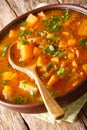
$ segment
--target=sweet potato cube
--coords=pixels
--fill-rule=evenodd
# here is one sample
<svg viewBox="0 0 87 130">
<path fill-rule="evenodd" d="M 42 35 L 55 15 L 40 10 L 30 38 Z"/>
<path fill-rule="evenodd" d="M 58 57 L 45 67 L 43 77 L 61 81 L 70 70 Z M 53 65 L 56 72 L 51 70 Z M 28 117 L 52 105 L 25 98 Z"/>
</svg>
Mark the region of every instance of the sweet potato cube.
<svg viewBox="0 0 87 130">
<path fill-rule="evenodd" d="M 87 35 L 87 19 L 84 19 L 81 24 L 80 29 L 79 27 L 78 33 L 79 35 L 83 35 L 83 36 Z"/>
<path fill-rule="evenodd" d="M 39 14 L 38 12 L 38 16 L 41 18 L 45 18 L 46 16 L 44 12 L 42 10 Z"/>
<path fill-rule="evenodd" d="M 28 60 L 28 59 L 33 57 L 33 51 L 34 45 L 31 41 L 30 43 L 25 45 L 21 45 L 21 60 L 23 61 Z"/>
<path fill-rule="evenodd" d="M 41 54 L 41 50 L 37 47 L 34 47 L 34 52 L 33 52 L 35 56 L 39 56 Z"/>
<path fill-rule="evenodd" d="M 11 97 L 13 93 L 12 90 L 11 86 L 7 85 L 8 86 L 4 86 L 3 93 L 3 94 L 5 97 L 5 99 L 8 99 L 6 100 L 11 101 Z"/>
<path fill-rule="evenodd" d="M 16 80 L 18 76 L 17 73 L 14 73 L 10 71 L 6 71 L 8 72 L 4 72 L 2 75 L 2 79 L 5 80 L 12 80 L 16 78 Z"/>
<path fill-rule="evenodd" d="M 37 60 L 37 66 L 42 67 L 46 66 L 45 65 L 41 56 L 39 56 Z"/>
<path fill-rule="evenodd" d="M 51 86 L 55 83 L 57 82 L 58 78 L 56 75 L 52 75 L 47 84 L 47 85 Z"/>
<path fill-rule="evenodd" d="M 83 67 L 83 69 L 87 75 L 87 64 L 84 64 Z"/>
<path fill-rule="evenodd" d="M 15 31 L 11 29 L 9 33 L 9 38 L 16 36 L 15 35 Z"/>
<path fill-rule="evenodd" d="M 52 58 L 51 57 L 51 61 L 58 63 L 59 62 L 59 58 L 60 57 L 56 56 Z"/>
<path fill-rule="evenodd" d="M 28 24 L 29 27 L 30 25 L 30 27 L 36 24 L 38 20 L 38 18 L 32 14 L 29 14 L 26 20 Z"/>
</svg>

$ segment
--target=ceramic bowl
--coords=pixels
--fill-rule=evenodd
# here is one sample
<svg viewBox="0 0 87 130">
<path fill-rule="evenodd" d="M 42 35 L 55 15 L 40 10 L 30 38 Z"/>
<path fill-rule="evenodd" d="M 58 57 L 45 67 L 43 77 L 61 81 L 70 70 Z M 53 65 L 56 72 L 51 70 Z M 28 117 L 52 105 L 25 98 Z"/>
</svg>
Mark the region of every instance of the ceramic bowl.
<svg viewBox="0 0 87 130">
<path fill-rule="evenodd" d="M 80 6 L 68 4 L 57 4 L 53 5 L 49 5 L 42 7 L 37 8 L 30 11 L 24 14 L 17 18 L 6 26 L 7 27 L 3 28 L 4 29 L 0 31 L 0 41 L 3 37 L 4 39 L 4 37 L 9 31 L 11 29 L 17 24 L 24 20 L 28 15 L 30 13 L 36 14 L 41 11 L 47 11 L 53 9 L 67 9 L 74 10 L 78 12 L 80 12 L 86 15 L 87 15 L 87 9 L 84 8 Z M 85 78 L 79 85 L 69 92 L 62 96 L 57 98 L 56 100 L 57 100 L 62 107 L 67 105 L 74 101 L 82 95 L 87 91 L 87 78 Z M 45 112 L 46 110 L 44 103 L 29 104 L 23 105 L 25 104 L 21 105 L 13 104 L 3 101 L 0 100 L 0 104 L 8 108 L 15 110 L 19 112 L 28 113 L 38 113 Z"/>
</svg>

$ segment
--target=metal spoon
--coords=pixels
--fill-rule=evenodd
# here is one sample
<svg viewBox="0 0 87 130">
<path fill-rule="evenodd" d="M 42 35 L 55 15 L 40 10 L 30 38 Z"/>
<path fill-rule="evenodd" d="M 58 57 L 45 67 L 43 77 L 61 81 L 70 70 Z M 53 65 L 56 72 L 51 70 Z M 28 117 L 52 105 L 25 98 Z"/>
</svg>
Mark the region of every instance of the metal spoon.
<svg viewBox="0 0 87 130">
<path fill-rule="evenodd" d="M 15 43 L 14 43 L 9 47 L 8 54 L 8 60 L 12 67 L 15 69 L 27 74 L 28 75 L 32 77 L 33 77 L 33 78 L 35 81 L 37 85 L 39 90 L 44 103 L 47 110 L 50 115 L 54 120 L 57 119 L 62 118 L 64 115 L 64 111 L 60 106 L 51 95 L 47 88 L 45 86 L 42 82 L 38 75 L 36 71 L 36 65 L 30 66 L 32 67 L 29 66 L 21 67 L 15 64 L 12 59 L 11 56 L 11 50 L 13 46 Z"/>
</svg>

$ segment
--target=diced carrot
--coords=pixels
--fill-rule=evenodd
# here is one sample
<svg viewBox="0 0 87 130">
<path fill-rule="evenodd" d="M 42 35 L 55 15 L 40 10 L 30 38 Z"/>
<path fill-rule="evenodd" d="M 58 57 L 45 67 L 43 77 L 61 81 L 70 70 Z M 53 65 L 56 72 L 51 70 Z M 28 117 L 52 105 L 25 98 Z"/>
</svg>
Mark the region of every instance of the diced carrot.
<svg viewBox="0 0 87 130">
<path fill-rule="evenodd" d="M 53 37 L 55 35 L 52 33 L 48 33 L 47 35 L 47 39 L 49 39 Z"/>
<path fill-rule="evenodd" d="M 73 60 L 75 56 L 74 52 L 69 52 L 68 54 L 68 58 L 69 60 Z"/>
<path fill-rule="evenodd" d="M 41 56 L 39 56 L 37 60 L 37 66 L 43 66 L 43 64 Z"/>
<path fill-rule="evenodd" d="M 63 35 L 67 37 L 68 35 L 69 37 L 69 32 L 64 32 L 66 31 L 62 32 Z"/>
<path fill-rule="evenodd" d="M 41 43 L 42 39 L 42 37 L 37 37 L 36 39 L 36 43 L 39 44 Z"/>
<path fill-rule="evenodd" d="M 35 56 L 39 56 L 41 54 L 41 50 L 37 47 L 34 47 L 34 49 L 33 53 Z"/>
<path fill-rule="evenodd" d="M 59 42 L 59 48 L 66 48 L 68 46 L 67 42 L 66 42 L 62 40 Z"/>
<path fill-rule="evenodd" d="M 25 45 L 21 45 L 21 60 L 23 61 L 28 60 L 28 59 L 33 57 L 33 53 L 34 45 L 31 41 L 30 43 Z"/>
<path fill-rule="evenodd" d="M 51 86 L 58 81 L 58 77 L 56 75 L 52 75 L 47 84 L 47 85 Z"/>
<path fill-rule="evenodd" d="M 13 80 L 13 79 L 18 77 L 17 73 L 12 72 L 10 71 L 6 71 L 8 72 L 4 72 L 2 75 L 2 79 L 5 80 Z"/>
<path fill-rule="evenodd" d="M 74 38 L 68 40 L 68 45 L 70 46 L 74 46 L 76 43 L 76 39 L 72 39 Z"/>
<path fill-rule="evenodd" d="M 13 93 L 12 90 L 11 86 L 7 85 L 8 86 L 4 86 L 3 93 L 4 97 L 5 95 L 5 99 L 7 99 L 9 101 L 13 100 L 12 99 L 12 97 L 11 97 Z"/>
<path fill-rule="evenodd" d="M 46 72 L 42 75 L 46 78 L 50 78 L 50 76 L 54 73 L 54 69 L 52 67 L 51 70 L 48 72 L 50 73 Z"/>
<path fill-rule="evenodd" d="M 14 30 L 10 30 L 9 34 L 9 38 L 16 36 L 15 35 L 15 31 Z"/>
<path fill-rule="evenodd" d="M 78 67 L 78 63 L 77 65 L 76 60 L 74 60 L 73 59 L 72 64 L 76 69 Z"/>
<path fill-rule="evenodd" d="M 39 14 L 38 12 L 38 16 L 41 18 L 47 17 L 46 16 L 45 14 L 42 10 Z"/>
<path fill-rule="evenodd" d="M 84 64 L 83 67 L 83 69 L 87 75 L 87 64 Z"/>
<path fill-rule="evenodd" d="M 42 55 L 38 57 L 37 62 L 37 66 L 44 67 L 47 65 L 49 60 L 48 60 L 47 56 L 43 55 Z"/>
<path fill-rule="evenodd" d="M 59 62 L 59 58 L 60 57 L 56 56 L 52 58 L 51 57 L 51 61 L 58 63 Z"/>
<path fill-rule="evenodd" d="M 78 34 L 81 35 L 87 35 L 87 19 L 84 19 L 81 24 L 80 29 L 79 27 Z"/>
<path fill-rule="evenodd" d="M 37 23 L 38 19 L 35 15 L 31 14 L 29 14 L 26 20 L 29 27 L 31 27 L 35 25 Z"/>
</svg>

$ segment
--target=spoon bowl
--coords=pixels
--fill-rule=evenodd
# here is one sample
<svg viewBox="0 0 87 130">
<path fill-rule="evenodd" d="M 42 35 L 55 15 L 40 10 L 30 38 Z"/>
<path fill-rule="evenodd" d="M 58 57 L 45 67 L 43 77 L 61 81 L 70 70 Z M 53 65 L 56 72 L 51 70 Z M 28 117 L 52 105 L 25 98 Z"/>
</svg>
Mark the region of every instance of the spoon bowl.
<svg viewBox="0 0 87 130">
<path fill-rule="evenodd" d="M 9 47 L 8 54 L 8 60 L 11 66 L 15 69 L 24 73 L 26 73 L 26 74 L 34 79 L 37 85 L 39 90 L 44 103 L 46 108 L 48 112 L 54 120 L 57 119 L 58 119 L 64 116 L 64 111 L 60 106 L 51 95 L 50 93 L 42 82 L 37 73 L 36 69 L 36 65 L 30 66 L 21 67 L 15 64 L 12 59 L 11 56 L 11 50 L 15 43 L 14 43 Z"/>
</svg>

